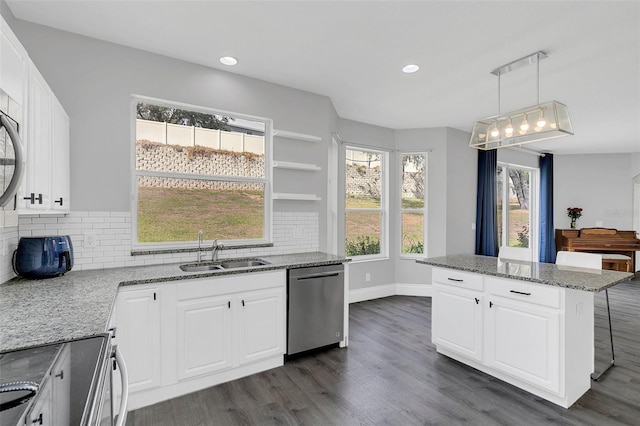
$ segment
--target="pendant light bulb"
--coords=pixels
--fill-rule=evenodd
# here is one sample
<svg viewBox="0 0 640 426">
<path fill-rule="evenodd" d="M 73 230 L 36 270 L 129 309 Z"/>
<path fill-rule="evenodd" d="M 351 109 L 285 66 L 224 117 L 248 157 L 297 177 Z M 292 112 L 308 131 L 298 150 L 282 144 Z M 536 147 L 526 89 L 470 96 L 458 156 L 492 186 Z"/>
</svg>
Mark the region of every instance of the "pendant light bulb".
<svg viewBox="0 0 640 426">
<path fill-rule="evenodd" d="M 514 131 L 512 124 L 510 117 L 507 125 L 505 129 L 505 133 L 509 138 L 513 133 L 513 129 Z"/>
<path fill-rule="evenodd" d="M 492 137 L 498 137 L 500 133 L 499 132 L 497 125 L 497 121 L 495 124 L 494 122 L 494 127 L 490 134 L 491 134 Z"/>
<path fill-rule="evenodd" d="M 520 127 L 521 132 L 525 132 L 529 129 L 529 125 L 528 123 L 526 114 L 525 113 L 524 119 Z"/>
<path fill-rule="evenodd" d="M 544 109 L 541 109 L 540 115 L 538 120 L 536 124 L 537 127 L 541 129 L 541 128 L 545 127 L 546 123 L 546 120 L 544 116 Z"/>
</svg>

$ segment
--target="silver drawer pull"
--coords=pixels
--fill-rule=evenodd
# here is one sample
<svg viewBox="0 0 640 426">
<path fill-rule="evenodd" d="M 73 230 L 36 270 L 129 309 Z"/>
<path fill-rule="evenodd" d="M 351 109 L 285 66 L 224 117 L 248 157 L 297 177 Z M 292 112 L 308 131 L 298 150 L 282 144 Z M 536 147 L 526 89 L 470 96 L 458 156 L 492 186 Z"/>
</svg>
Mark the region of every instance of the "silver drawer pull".
<svg viewBox="0 0 640 426">
<path fill-rule="evenodd" d="M 449 276 L 448 280 L 456 282 L 462 282 L 465 280 L 461 279 L 457 279 L 451 278 Z"/>
<path fill-rule="evenodd" d="M 511 294 L 512 293 L 523 295 L 529 296 L 532 294 L 529 292 L 522 292 L 514 290 L 510 290 Z"/>
</svg>

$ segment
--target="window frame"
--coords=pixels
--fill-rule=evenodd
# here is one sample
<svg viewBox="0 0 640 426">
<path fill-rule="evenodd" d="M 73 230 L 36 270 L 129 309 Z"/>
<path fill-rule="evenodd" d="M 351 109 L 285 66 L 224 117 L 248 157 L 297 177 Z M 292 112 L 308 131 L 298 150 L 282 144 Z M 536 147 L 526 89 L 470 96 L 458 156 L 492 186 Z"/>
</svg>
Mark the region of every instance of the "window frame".
<svg viewBox="0 0 640 426">
<path fill-rule="evenodd" d="M 343 216 L 345 233 L 343 244 L 343 248 L 346 256 L 346 244 L 347 232 L 346 217 L 348 212 L 380 212 L 381 217 L 380 222 L 380 254 L 348 256 L 355 263 L 362 262 L 389 259 L 389 162 L 390 152 L 378 148 L 361 146 L 347 143 L 344 147 L 344 174 L 345 178 L 344 189 L 344 197 L 345 203 Z M 381 184 L 380 209 L 347 208 L 346 204 L 346 198 L 347 194 L 346 167 L 347 158 L 346 153 L 348 150 L 373 153 L 381 155 Z"/>
<path fill-rule="evenodd" d="M 424 186 L 425 190 L 424 199 L 424 205 L 422 209 L 403 209 L 402 204 L 403 176 L 400 177 L 398 185 L 399 193 L 399 247 L 398 247 L 400 259 L 420 259 L 428 256 L 427 244 L 428 240 L 428 222 L 427 218 L 428 184 L 428 163 L 429 157 L 427 151 L 413 152 L 408 151 L 404 152 L 399 152 L 398 166 L 401 173 L 402 171 L 403 157 L 409 155 L 420 155 L 424 157 Z M 422 213 L 423 217 L 423 253 L 403 253 L 403 213 Z"/>
<path fill-rule="evenodd" d="M 131 177 L 132 249 L 153 250 L 191 248 L 197 241 L 198 235 L 194 233 L 194 239 L 190 241 L 184 241 L 144 243 L 138 241 L 138 176 L 149 176 L 182 179 L 190 179 L 216 181 L 231 181 L 264 184 L 263 228 L 263 236 L 259 239 L 247 239 L 219 240 L 227 245 L 235 246 L 271 244 L 273 240 L 272 211 L 273 202 L 272 197 L 273 174 L 272 157 L 273 120 L 266 118 L 189 104 L 181 102 L 168 100 L 133 94 L 130 101 L 131 139 Z M 265 173 L 263 178 L 214 175 L 198 175 L 178 173 L 136 170 L 136 120 L 137 104 L 142 102 L 160 106 L 178 108 L 202 113 L 231 116 L 243 119 L 265 123 L 264 138 Z"/>
<path fill-rule="evenodd" d="M 529 257 L 532 261 L 537 262 L 539 257 L 539 253 L 538 248 L 539 242 L 539 168 L 512 163 L 498 161 L 497 165 L 505 170 L 505 179 L 509 179 L 508 169 L 520 169 L 527 170 L 530 176 L 529 213 L 529 248 L 513 247 L 519 250 L 525 250 L 529 252 Z M 508 231 L 508 209 L 502 208 L 502 237 L 498 244 L 499 246 L 508 245 L 508 233 L 505 229 Z M 500 194 L 496 190 L 496 207 L 498 201 L 497 197 L 501 197 L 504 205 L 508 206 L 508 199 L 506 204 L 504 199 L 507 197 L 508 185 L 503 184 L 502 193 Z M 498 177 L 496 174 L 496 187 Z"/>
</svg>

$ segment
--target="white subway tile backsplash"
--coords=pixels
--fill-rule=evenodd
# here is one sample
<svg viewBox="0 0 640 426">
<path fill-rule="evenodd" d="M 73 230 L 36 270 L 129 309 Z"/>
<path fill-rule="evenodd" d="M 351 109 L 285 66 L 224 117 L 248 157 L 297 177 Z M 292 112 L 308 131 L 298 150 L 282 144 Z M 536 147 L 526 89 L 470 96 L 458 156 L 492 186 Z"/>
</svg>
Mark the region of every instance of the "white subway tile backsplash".
<svg viewBox="0 0 640 426">
<path fill-rule="evenodd" d="M 31 215 L 20 217 L 18 227 L 0 229 L 0 240 L 5 241 L 10 250 L 0 257 L 0 282 L 6 281 L 14 276 L 11 265 L 11 258 L 20 237 L 59 235 L 70 235 L 74 249 L 75 270 L 91 270 L 109 268 L 196 261 L 196 253 L 192 252 L 131 256 L 133 237 L 132 217 L 130 212 L 74 211 L 65 216 L 56 217 Z M 319 218 L 317 213 L 295 212 L 274 212 L 272 217 L 273 229 L 273 247 L 261 247 L 231 250 L 224 250 L 219 253 L 219 258 L 284 254 L 298 252 L 315 251 L 319 250 Z M 95 237 L 96 247 L 84 247 L 85 235 L 89 233 Z"/>
</svg>

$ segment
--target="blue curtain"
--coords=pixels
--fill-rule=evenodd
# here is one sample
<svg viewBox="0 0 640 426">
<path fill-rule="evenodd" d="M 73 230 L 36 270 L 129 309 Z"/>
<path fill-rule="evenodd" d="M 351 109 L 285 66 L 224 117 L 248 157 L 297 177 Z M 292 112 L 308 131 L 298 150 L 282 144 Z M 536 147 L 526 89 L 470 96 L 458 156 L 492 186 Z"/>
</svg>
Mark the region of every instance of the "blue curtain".
<svg viewBox="0 0 640 426">
<path fill-rule="evenodd" d="M 476 242 L 475 253 L 479 255 L 494 256 L 498 256 L 497 217 L 497 187 L 496 183 L 497 171 L 497 152 L 495 149 L 490 151 L 478 150 L 478 168 L 477 191 L 476 224 Z"/>
<path fill-rule="evenodd" d="M 553 202 L 553 154 L 546 154 L 540 157 L 539 161 L 540 179 L 540 225 L 539 258 L 539 262 L 551 263 L 555 263 L 556 253 L 553 214 L 554 207 Z"/>
</svg>

